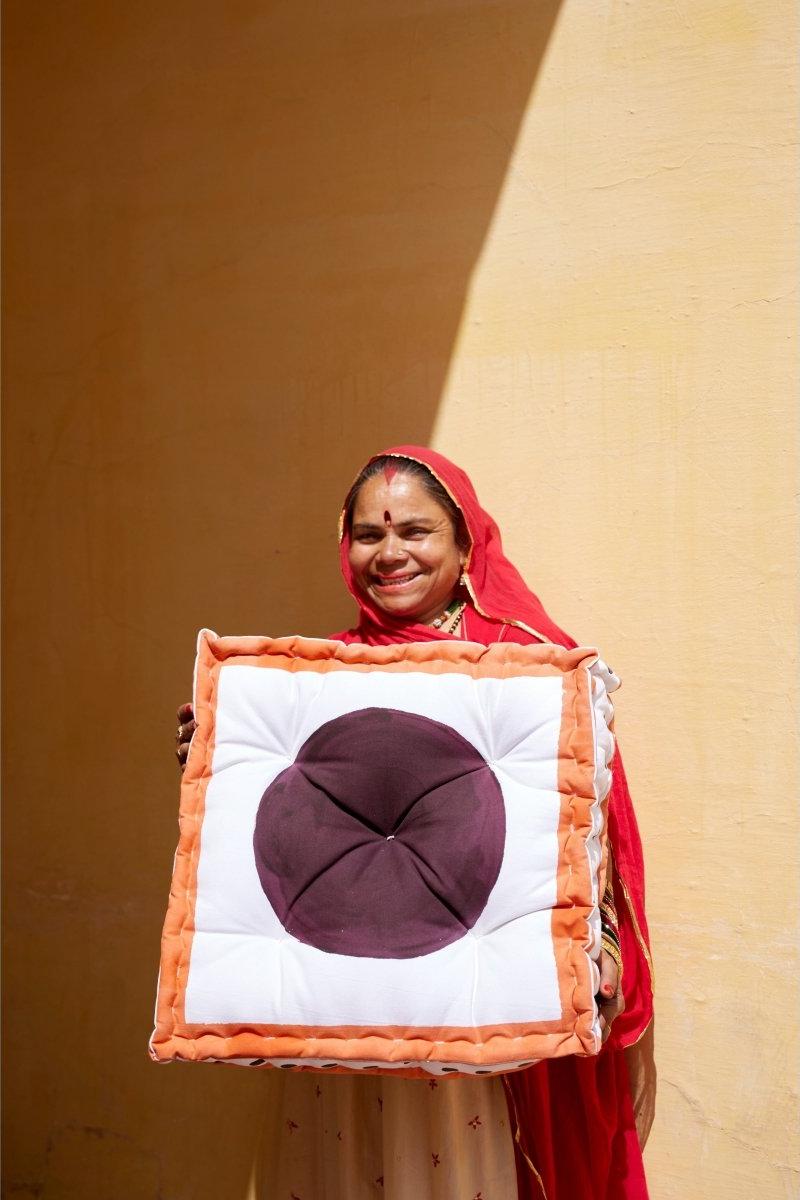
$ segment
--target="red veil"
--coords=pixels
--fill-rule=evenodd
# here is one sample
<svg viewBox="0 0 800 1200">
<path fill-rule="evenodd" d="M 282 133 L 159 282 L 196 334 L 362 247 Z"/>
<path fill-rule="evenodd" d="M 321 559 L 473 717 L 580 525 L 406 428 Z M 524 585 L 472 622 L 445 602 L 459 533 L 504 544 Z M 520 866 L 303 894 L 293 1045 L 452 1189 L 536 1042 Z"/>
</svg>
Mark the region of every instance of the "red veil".
<svg viewBox="0 0 800 1200">
<path fill-rule="evenodd" d="M 624 1049 L 639 1041 L 652 1020 L 652 971 L 644 906 L 644 874 L 641 844 L 620 755 L 616 752 L 607 827 L 615 866 L 614 884 L 620 924 L 625 1012 L 615 1020 L 610 1038 L 597 1058 L 581 1059 L 573 1057 L 552 1060 L 504 1077 L 517 1154 L 519 1200 L 647 1200 L 647 1190 L 634 1120 Z M 461 510 L 471 544 L 463 578 L 470 597 L 466 620 L 469 639 L 487 644 L 500 639 L 523 643 L 549 641 L 572 648 L 576 643 L 554 623 L 503 552 L 498 526 L 481 507 L 468 475 L 437 452 L 418 446 L 395 446 L 382 454 L 414 460 L 428 468 Z M 349 534 L 343 515 L 340 521 L 341 568 L 346 584 L 360 607 L 358 627 L 333 636 L 345 641 L 377 645 L 403 641 L 447 640 L 452 636 L 428 625 L 404 622 L 380 612 L 356 586 L 349 563 Z"/>
</svg>

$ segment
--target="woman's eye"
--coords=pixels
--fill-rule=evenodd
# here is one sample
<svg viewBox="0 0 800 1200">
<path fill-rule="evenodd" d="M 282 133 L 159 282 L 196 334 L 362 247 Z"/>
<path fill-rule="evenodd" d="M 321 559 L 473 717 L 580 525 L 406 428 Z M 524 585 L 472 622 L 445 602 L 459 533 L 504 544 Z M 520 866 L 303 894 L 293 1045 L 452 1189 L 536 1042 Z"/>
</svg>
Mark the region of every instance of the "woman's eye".
<svg viewBox="0 0 800 1200">
<path fill-rule="evenodd" d="M 378 539 L 378 535 L 373 533 L 365 533 L 357 535 L 355 539 L 358 543 L 365 544 L 375 543 Z"/>
</svg>

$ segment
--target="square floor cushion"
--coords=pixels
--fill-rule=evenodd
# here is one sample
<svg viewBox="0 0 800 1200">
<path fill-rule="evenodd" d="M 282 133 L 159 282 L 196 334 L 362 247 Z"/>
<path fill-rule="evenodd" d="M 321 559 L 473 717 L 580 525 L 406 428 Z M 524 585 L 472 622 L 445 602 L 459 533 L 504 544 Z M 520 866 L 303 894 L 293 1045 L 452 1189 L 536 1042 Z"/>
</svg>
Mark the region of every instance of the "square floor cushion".
<svg viewBox="0 0 800 1200">
<path fill-rule="evenodd" d="M 609 695 L 619 682 L 591 649 L 443 641 L 375 647 L 304 638 L 220 637 L 204 629 L 198 639 L 194 699 L 197 725 L 181 787 L 180 837 L 163 937 L 155 1028 L 149 1047 L 155 1060 L 219 1060 L 243 1065 L 421 1074 L 490 1074 L 561 1054 L 596 1054 L 601 1043 L 595 998 L 599 941 L 598 902 L 605 866 L 604 812 L 614 746 Z"/>
</svg>

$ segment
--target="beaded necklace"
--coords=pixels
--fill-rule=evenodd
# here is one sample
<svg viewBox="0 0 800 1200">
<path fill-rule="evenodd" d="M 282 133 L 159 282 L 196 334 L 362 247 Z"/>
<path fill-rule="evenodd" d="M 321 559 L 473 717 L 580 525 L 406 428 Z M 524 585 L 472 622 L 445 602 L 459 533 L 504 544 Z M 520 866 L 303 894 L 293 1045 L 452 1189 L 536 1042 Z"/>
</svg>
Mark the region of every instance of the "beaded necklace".
<svg viewBox="0 0 800 1200">
<path fill-rule="evenodd" d="M 441 629 L 446 632 L 454 632 L 460 623 L 462 615 L 466 606 L 466 601 L 458 599 L 454 599 L 448 606 L 441 615 L 431 623 L 434 628 Z"/>
</svg>

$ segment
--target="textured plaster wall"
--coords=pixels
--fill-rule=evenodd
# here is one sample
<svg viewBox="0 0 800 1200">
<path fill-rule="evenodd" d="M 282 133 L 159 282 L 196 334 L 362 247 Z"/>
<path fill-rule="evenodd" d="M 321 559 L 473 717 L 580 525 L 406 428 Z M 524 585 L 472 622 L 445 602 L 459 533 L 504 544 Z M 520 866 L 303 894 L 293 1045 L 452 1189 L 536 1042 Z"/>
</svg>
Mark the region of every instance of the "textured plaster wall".
<svg viewBox="0 0 800 1200">
<path fill-rule="evenodd" d="M 196 629 L 328 632 L 346 624 L 352 607 L 337 575 L 336 522 L 343 495 L 362 460 L 382 444 L 429 439 L 469 283 L 558 8 L 556 0 L 485 3 L 276 0 L 139 0 L 134 4 L 89 0 L 10 0 L 5 6 L 5 620 L 8 648 L 5 666 L 5 1189 L 18 1200 L 236 1200 L 247 1193 L 273 1083 L 238 1071 L 157 1068 L 147 1060 L 162 923 L 177 832 L 177 772 L 172 750 L 176 705 L 189 695 Z"/>
<path fill-rule="evenodd" d="M 600 647 L 623 679 L 616 723 L 645 840 L 657 983 L 658 1116 L 646 1159 L 654 1200 L 783 1200 L 800 1195 L 797 1126 L 797 768 L 793 718 L 797 696 L 797 368 L 793 349 L 798 261 L 789 228 L 796 215 L 794 124 L 791 92 L 793 14 L 788 5 L 701 2 L 686 4 L 566 3 L 548 48 L 471 286 L 433 441 L 468 466 L 523 572 L 572 635 Z"/>
<path fill-rule="evenodd" d="M 647 1157 L 653 1200 L 782 1200 L 797 1193 L 795 1072 L 797 842 L 789 827 L 796 777 L 788 728 L 795 683 L 795 365 L 790 338 L 795 281 L 792 82 L 794 15 L 789 3 L 556 0 L 308 3 L 58 0 L 42 5 L 13 0 L 5 6 L 6 515 L 5 826 L 6 943 L 5 1194 L 17 1200 L 215 1200 L 248 1196 L 270 1079 L 210 1069 L 155 1068 L 145 1060 L 160 931 L 176 829 L 176 772 L 170 757 L 174 706 L 187 695 L 195 630 L 327 632 L 350 614 L 336 580 L 334 522 L 340 496 L 363 457 L 388 441 L 430 441 L 465 465 L 505 530 L 508 547 L 560 623 L 604 652 L 625 680 L 617 722 L 646 839 L 658 990 L 659 1117 Z"/>
</svg>

